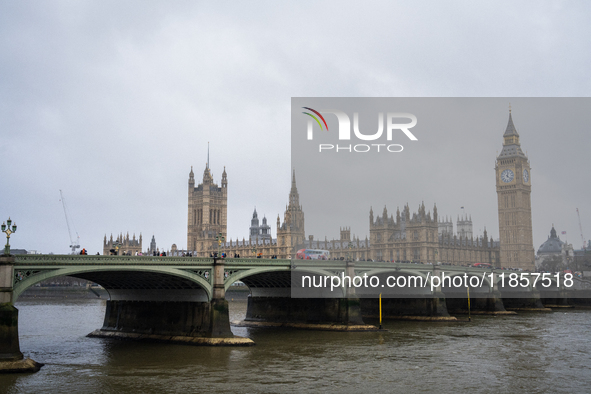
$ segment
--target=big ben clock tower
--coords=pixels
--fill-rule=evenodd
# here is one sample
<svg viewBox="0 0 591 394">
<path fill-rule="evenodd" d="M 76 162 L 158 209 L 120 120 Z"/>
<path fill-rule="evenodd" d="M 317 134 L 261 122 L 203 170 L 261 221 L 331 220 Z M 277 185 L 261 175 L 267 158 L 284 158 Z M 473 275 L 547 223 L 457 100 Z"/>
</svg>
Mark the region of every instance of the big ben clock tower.
<svg viewBox="0 0 591 394">
<path fill-rule="evenodd" d="M 534 255 L 531 212 L 531 181 L 529 160 L 521 149 L 519 135 L 514 126 L 510 110 L 507 128 L 503 136 L 503 148 L 496 160 L 496 187 L 498 199 L 499 228 L 500 238 L 500 262 L 502 266 L 534 270 Z"/>
</svg>

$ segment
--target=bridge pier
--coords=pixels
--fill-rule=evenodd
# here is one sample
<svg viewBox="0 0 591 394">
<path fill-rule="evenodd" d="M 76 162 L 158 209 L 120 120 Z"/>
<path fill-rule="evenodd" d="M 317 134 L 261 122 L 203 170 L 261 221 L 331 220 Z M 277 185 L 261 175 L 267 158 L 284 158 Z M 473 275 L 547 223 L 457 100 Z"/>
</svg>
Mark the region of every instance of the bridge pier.
<svg viewBox="0 0 591 394">
<path fill-rule="evenodd" d="M 290 286 L 273 288 L 257 287 L 257 277 L 252 277 L 242 279 L 250 287 L 251 295 L 248 299 L 247 312 L 244 321 L 232 323 L 239 326 L 262 327 L 277 327 L 277 326 L 309 329 L 339 331 L 367 331 L 378 330 L 375 326 L 365 324 L 361 314 L 360 300 L 355 293 L 355 287 L 346 287 L 340 297 L 326 294 L 323 298 L 321 289 L 308 298 L 294 298 Z M 354 277 L 355 262 L 347 261 L 344 275 Z M 284 281 L 290 284 L 292 272 L 285 272 Z"/>
<path fill-rule="evenodd" d="M 236 324 L 238 325 L 249 326 L 288 326 L 304 328 L 332 329 L 338 331 L 361 330 L 375 329 L 375 327 L 366 325 L 361 316 L 359 299 L 351 298 L 302 298 L 280 297 L 255 297 L 248 297 L 247 311 L 245 321 Z"/>
<path fill-rule="evenodd" d="M 230 328 L 228 303 L 225 299 L 224 278 L 224 259 L 215 259 L 213 267 L 213 291 L 212 298 L 208 302 L 183 300 L 175 301 L 153 301 L 111 300 L 107 301 L 104 324 L 102 328 L 89 334 L 90 337 L 113 338 L 184 343 L 196 345 L 223 345 L 244 346 L 255 345 L 251 339 L 234 336 Z"/>
<path fill-rule="evenodd" d="M 539 290 L 533 289 L 529 289 L 529 293 L 527 297 L 511 297 L 511 291 L 504 292 L 502 293 L 503 299 L 503 303 L 506 309 L 510 311 L 535 311 L 548 312 L 552 310 L 544 306 L 541 299 Z"/>
<path fill-rule="evenodd" d="M 503 303 L 500 292 L 496 291 L 488 294 L 484 297 L 478 296 L 470 299 L 470 312 L 473 314 L 516 314 L 516 312 L 506 310 Z M 463 297 L 461 298 L 447 298 L 447 304 L 449 312 L 453 314 L 468 314 L 468 299 Z"/>
<path fill-rule="evenodd" d="M 209 337 L 227 338 L 234 337 L 231 331 L 229 316 L 229 309 L 228 302 L 225 298 L 224 271 L 224 259 L 214 258 L 214 277 L 213 296 L 210 305 L 210 323 L 208 333 Z"/>
<path fill-rule="evenodd" d="M 480 289 L 471 288 L 470 307 L 470 313 L 475 314 L 504 314 L 502 315 L 517 314 L 513 311 L 507 311 L 503 302 L 502 296 L 497 281 L 493 281 L 488 293 L 484 294 L 484 295 L 478 291 Z M 467 292 L 465 297 L 451 297 L 447 299 L 448 310 L 452 313 L 459 313 L 464 314 L 468 313 L 468 305 Z"/>
<path fill-rule="evenodd" d="M 446 304 L 447 302 L 443 293 L 439 292 L 431 296 L 418 295 L 411 298 L 382 298 L 382 316 L 386 319 L 414 320 L 433 321 L 453 321 L 458 319 L 449 315 Z M 364 317 L 379 318 L 379 299 L 375 298 L 361 298 L 361 309 Z"/>
<path fill-rule="evenodd" d="M 0 257 L 0 373 L 25 372 L 36 372 L 44 365 L 29 359 L 25 359 L 20 349 L 18 330 L 18 309 L 13 306 L 13 300 L 14 257 L 4 255 Z"/>
<path fill-rule="evenodd" d="M 540 297 L 543 304 L 546 308 L 574 308 L 574 305 L 571 305 L 568 297 L 568 293 L 563 283 L 561 283 L 559 288 L 553 291 L 549 291 L 543 288 L 539 290 Z"/>
</svg>

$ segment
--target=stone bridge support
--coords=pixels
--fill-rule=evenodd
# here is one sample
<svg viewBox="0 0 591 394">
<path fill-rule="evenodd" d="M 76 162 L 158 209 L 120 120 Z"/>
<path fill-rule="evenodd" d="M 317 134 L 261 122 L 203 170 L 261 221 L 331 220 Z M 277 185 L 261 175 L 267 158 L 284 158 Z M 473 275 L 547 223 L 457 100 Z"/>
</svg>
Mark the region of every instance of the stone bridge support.
<svg viewBox="0 0 591 394">
<path fill-rule="evenodd" d="M 573 300 L 569 300 L 569 293 L 567 289 L 564 284 L 564 281 L 560 281 L 559 286 L 554 286 L 556 282 L 553 281 L 551 286 L 544 288 L 544 286 L 537 286 L 543 305 L 547 308 L 571 308 L 575 306 L 571 304 Z"/>
<path fill-rule="evenodd" d="M 148 301 L 120 299 L 107 301 L 104 324 L 102 328 L 88 335 L 94 337 L 108 337 L 153 341 L 161 341 L 205 345 L 253 345 L 253 341 L 247 338 L 235 337 L 230 328 L 228 303 L 225 298 L 224 279 L 224 259 L 215 259 L 212 272 L 213 282 L 213 290 L 211 299 L 198 301 L 185 299 L 160 301 Z"/>
<path fill-rule="evenodd" d="M 4 255 L 0 257 L 0 373 L 15 372 L 36 372 L 44 365 L 35 362 L 29 358 L 25 360 L 20 349 L 18 331 L 18 311 L 13 304 L 14 257 Z"/>
<path fill-rule="evenodd" d="M 489 289 L 490 291 L 484 296 L 480 293 L 476 291 L 471 291 L 470 296 L 470 313 L 475 314 L 516 314 L 516 312 L 508 311 L 505 308 L 499 287 L 497 281 L 493 281 Z M 452 313 L 459 313 L 463 314 L 468 313 L 468 304 L 467 293 L 465 297 L 452 297 L 452 293 L 450 293 L 447 302 L 448 310 Z"/>
<path fill-rule="evenodd" d="M 214 275 L 213 296 L 210 305 L 210 321 L 207 334 L 209 336 L 223 338 L 233 337 L 230 326 L 229 315 L 229 309 L 228 302 L 225 298 L 224 271 L 224 260 L 222 259 L 214 258 Z"/>
<path fill-rule="evenodd" d="M 435 321 L 452 321 L 457 319 L 449 315 L 447 305 L 447 301 L 440 285 L 429 294 L 418 293 L 405 296 L 392 294 L 382 299 L 382 317 L 388 319 L 414 320 Z M 361 299 L 362 310 L 364 316 L 374 318 L 379 317 L 379 299 L 374 297 Z M 432 272 L 432 276 L 438 276 L 442 273 L 436 266 Z"/>
<path fill-rule="evenodd" d="M 506 291 L 502 292 L 503 302 L 507 310 L 512 311 L 552 311 L 548 308 L 545 308 L 540 297 L 540 292 L 531 286 L 524 294 L 520 294 L 516 291 Z"/>
<path fill-rule="evenodd" d="M 335 298 L 334 296 L 302 298 L 292 298 L 291 289 L 288 285 L 281 288 L 275 288 L 270 291 L 256 286 L 257 276 L 242 279 L 251 289 L 251 295 L 248 299 L 248 305 L 245 321 L 235 323 L 241 326 L 277 326 L 340 331 L 366 331 L 377 330 L 375 326 L 365 324 L 362 318 L 360 301 L 355 292 L 355 287 L 344 288 L 344 297 Z M 345 270 L 345 275 L 354 276 L 355 263 L 348 261 Z M 283 283 L 291 283 L 291 272 L 285 271 Z"/>
</svg>

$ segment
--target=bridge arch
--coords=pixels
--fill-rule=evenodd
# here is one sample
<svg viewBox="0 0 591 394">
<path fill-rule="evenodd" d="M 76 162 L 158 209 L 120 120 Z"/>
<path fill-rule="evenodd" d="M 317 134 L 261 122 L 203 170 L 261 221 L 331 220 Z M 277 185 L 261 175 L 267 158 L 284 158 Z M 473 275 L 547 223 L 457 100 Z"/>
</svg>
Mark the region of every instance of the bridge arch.
<svg viewBox="0 0 591 394">
<path fill-rule="evenodd" d="M 170 267 L 144 267 L 140 268 L 131 266 L 90 266 L 54 267 L 45 269 L 25 268 L 15 267 L 15 281 L 13 291 L 14 302 L 27 289 L 42 281 L 61 276 L 70 276 L 91 281 L 99 284 L 107 290 L 112 300 L 119 299 L 154 301 L 174 300 L 183 301 L 197 301 L 208 302 L 212 297 L 211 276 L 200 272 Z M 28 275 L 23 275 L 22 272 L 34 272 Z"/>
<path fill-rule="evenodd" d="M 225 289 L 227 290 L 237 281 L 241 281 L 247 285 L 251 291 L 251 296 L 291 297 L 292 292 L 292 284 L 293 274 L 300 275 L 304 274 L 324 276 L 340 275 L 341 271 L 332 271 L 325 269 L 313 267 L 304 267 L 293 270 L 289 267 L 258 267 L 231 273 L 225 280 Z M 343 297 L 345 293 L 345 289 L 341 287 L 339 297 Z M 326 294 L 316 294 L 320 297 Z"/>
</svg>

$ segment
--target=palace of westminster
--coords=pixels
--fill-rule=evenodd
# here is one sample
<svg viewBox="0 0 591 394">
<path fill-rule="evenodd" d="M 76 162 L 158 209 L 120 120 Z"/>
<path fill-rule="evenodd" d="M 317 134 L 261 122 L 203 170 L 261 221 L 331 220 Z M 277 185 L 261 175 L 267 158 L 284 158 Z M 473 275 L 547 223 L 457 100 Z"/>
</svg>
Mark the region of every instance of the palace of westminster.
<svg viewBox="0 0 591 394">
<path fill-rule="evenodd" d="M 248 240 L 232 240 L 227 238 L 227 197 L 228 181 L 224 167 L 220 186 L 214 182 L 208 163 L 204 171 L 202 182 L 195 186 L 195 179 L 192 167 L 189 174 L 188 189 L 188 209 L 187 250 L 181 251 L 174 244 L 169 252 L 173 255 L 189 254 L 200 257 L 207 257 L 218 251 L 218 236 L 222 236 L 221 250 L 229 256 L 275 258 L 295 258 L 296 251 L 303 248 L 329 250 L 332 258 L 350 258 L 356 260 L 434 262 L 456 265 L 470 265 L 476 263 L 489 263 L 495 266 L 534 269 L 534 254 L 531 213 L 531 185 L 529 160 L 521 148 L 518 135 L 509 112 L 508 124 L 503 137 L 503 149 L 496 159 L 496 187 L 498 199 L 499 231 L 500 237 L 499 242 L 489 238 L 486 231 L 480 236 L 473 236 L 471 217 L 465 215 L 457 218 L 455 234 L 451 219 L 439 217 L 436 205 L 428 212 L 422 203 L 416 212 L 411 213 L 408 204 L 391 216 L 385 206 L 381 215 L 375 214 L 371 208 L 369 214 L 370 230 L 369 239 L 351 238 L 350 228 L 340 228 L 340 240 L 317 240 L 310 236 L 306 238 L 304 228 L 304 213 L 300 204 L 294 170 L 289 198 L 289 202 L 282 221 L 277 216 L 277 237 L 272 239 L 271 228 L 264 217 L 260 226 L 256 208 L 253 214 Z M 116 244 L 123 250 L 133 254 L 142 252 L 141 240 L 126 238 L 122 234 L 114 240 L 105 238 L 103 246 L 105 255 Z M 155 251 L 155 241 L 153 237 L 148 254 Z"/>
</svg>

